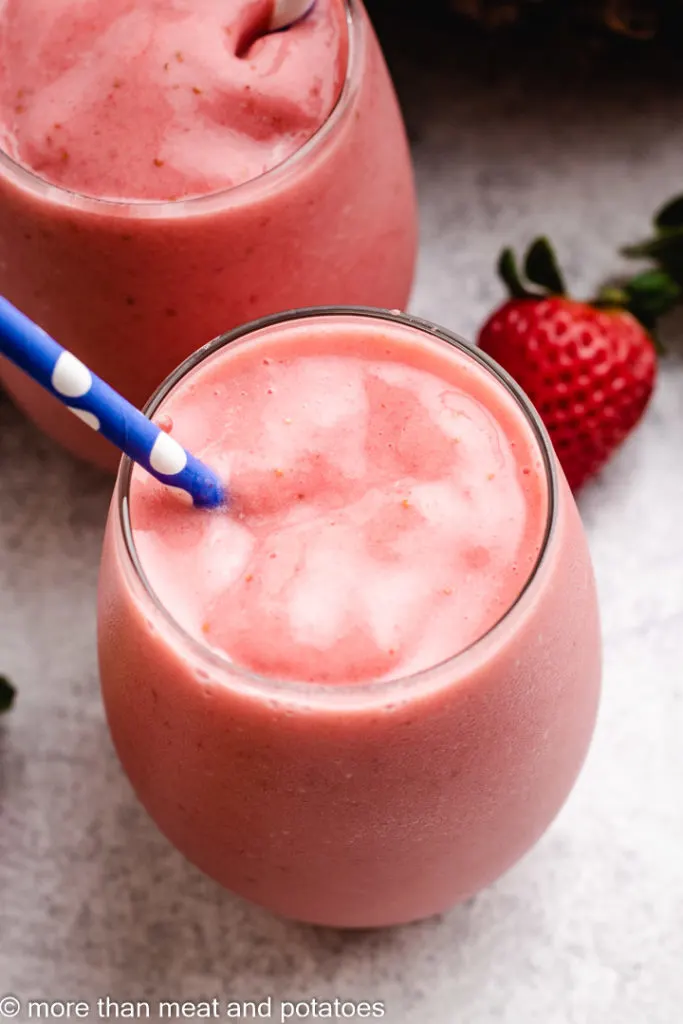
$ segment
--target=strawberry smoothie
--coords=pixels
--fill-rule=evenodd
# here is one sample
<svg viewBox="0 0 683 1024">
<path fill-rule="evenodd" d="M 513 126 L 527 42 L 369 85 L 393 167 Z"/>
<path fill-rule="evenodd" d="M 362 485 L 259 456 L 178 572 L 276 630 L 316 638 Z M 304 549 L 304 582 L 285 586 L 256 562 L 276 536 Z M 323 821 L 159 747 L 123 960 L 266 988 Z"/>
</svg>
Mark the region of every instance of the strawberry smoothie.
<svg viewBox="0 0 683 1024">
<path fill-rule="evenodd" d="M 191 358 L 158 393 L 148 411 L 229 481 L 230 508 L 205 514 L 188 506 L 177 493 L 124 462 L 108 523 L 100 584 L 99 641 L 103 694 L 115 747 L 138 795 L 163 832 L 198 866 L 231 890 L 284 915 L 327 925 L 362 927 L 404 922 L 444 910 L 490 882 L 525 852 L 547 827 L 571 789 L 586 752 L 595 719 L 600 669 L 600 639 L 593 578 L 579 516 L 534 412 L 512 383 L 485 357 L 440 330 L 399 315 L 363 310 L 309 311 L 278 317 L 234 332 Z"/>
<path fill-rule="evenodd" d="M 281 32 L 268 31 L 273 0 L 6 0 L 0 6 L 0 291 L 137 405 L 141 404 L 177 363 L 220 331 L 268 313 L 312 303 L 361 302 L 400 307 L 406 303 L 412 278 L 416 239 L 415 207 L 409 155 L 395 96 L 374 34 L 359 0 L 318 0 L 308 16 Z M 44 429 L 79 455 L 113 465 L 116 455 L 56 403 L 3 362 L 0 376 L 14 397 Z"/>
</svg>

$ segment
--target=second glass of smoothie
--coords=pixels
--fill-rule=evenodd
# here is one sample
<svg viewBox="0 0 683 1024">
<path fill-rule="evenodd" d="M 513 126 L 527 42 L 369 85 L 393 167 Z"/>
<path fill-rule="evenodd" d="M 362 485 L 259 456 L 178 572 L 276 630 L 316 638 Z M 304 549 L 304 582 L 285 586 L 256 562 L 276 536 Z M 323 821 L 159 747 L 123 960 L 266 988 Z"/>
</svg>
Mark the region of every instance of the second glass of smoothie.
<svg viewBox="0 0 683 1024">
<path fill-rule="evenodd" d="M 124 460 L 106 530 L 99 597 L 99 651 L 104 702 L 116 750 L 137 794 L 162 831 L 192 862 L 233 891 L 282 915 L 320 924 L 361 928 L 405 922 L 443 911 L 491 882 L 533 845 L 563 805 L 585 757 L 595 720 L 600 674 L 600 638 L 594 581 L 579 514 L 537 415 L 513 381 L 487 357 L 436 326 L 405 316 L 361 309 L 302 310 L 240 328 L 196 353 L 158 390 L 147 411 L 226 479 L 232 498 L 229 509 L 203 513 Z"/>
<path fill-rule="evenodd" d="M 138 406 L 171 370 L 208 338 L 256 317 L 301 305 L 356 302 L 403 309 L 410 293 L 416 246 L 416 216 L 410 157 L 396 99 L 379 46 L 360 0 L 318 0 L 309 16 L 282 32 L 267 33 L 271 0 L 192 0 L 89 3 L 84 16 L 82 0 L 25 0 L 1 8 L 0 30 L 0 292 Z M 43 429 L 80 456 L 114 466 L 116 457 L 106 444 L 6 362 L 0 362 L 0 378 L 13 397 Z"/>
</svg>

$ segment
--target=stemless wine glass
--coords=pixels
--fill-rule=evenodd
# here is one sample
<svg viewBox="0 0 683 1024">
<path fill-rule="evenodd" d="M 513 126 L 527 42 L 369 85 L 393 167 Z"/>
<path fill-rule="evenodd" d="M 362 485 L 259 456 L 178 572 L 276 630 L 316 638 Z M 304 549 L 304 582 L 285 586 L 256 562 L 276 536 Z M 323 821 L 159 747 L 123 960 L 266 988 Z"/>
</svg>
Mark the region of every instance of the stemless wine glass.
<svg viewBox="0 0 683 1024">
<path fill-rule="evenodd" d="M 121 465 L 105 538 L 99 596 L 99 651 L 104 700 L 115 747 L 138 796 L 162 831 L 189 859 L 229 889 L 280 914 L 324 925 L 363 927 L 405 922 L 440 912 L 487 885 L 531 847 L 553 819 L 569 793 L 586 754 L 596 717 L 601 659 L 598 611 L 589 554 L 577 509 L 540 420 L 524 394 L 492 360 L 443 329 L 408 316 L 376 310 L 331 308 L 298 311 L 262 320 L 224 335 L 188 359 L 158 390 L 146 408 L 149 415 L 162 413 L 167 396 L 227 345 L 248 345 L 270 332 L 286 341 L 291 326 L 343 323 L 350 317 L 376 330 L 409 332 L 420 349 L 455 346 L 492 384 L 534 438 L 547 489 L 543 547 L 518 597 L 489 631 L 461 653 L 407 678 L 354 683 L 296 682 L 258 676 L 186 633 L 145 578 L 129 513 L 130 461 Z"/>
<path fill-rule="evenodd" d="M 264 315 L 297 306 L 330 303 L 365 303 L 403 309 L 410 293 L 416 250 L 416 212 L 410 156 L 395 95 L 377 40 L 360 0 L 344 0 L 348 32 L 346 77 L 336 106 L 318 132 L 289 159 L 256 179 L 217 194 L 175 202 L 113 202 L 86 197 L 49 184 L 0 151 L 0 292 L 135 404 L 140 406 L 178 362 L 219 332 Z M 117 453 L 12 366 L 0 360 L 0 378 L 17 403 L 49 434 L 80 456 L 115 468 Z"/>
</svg>

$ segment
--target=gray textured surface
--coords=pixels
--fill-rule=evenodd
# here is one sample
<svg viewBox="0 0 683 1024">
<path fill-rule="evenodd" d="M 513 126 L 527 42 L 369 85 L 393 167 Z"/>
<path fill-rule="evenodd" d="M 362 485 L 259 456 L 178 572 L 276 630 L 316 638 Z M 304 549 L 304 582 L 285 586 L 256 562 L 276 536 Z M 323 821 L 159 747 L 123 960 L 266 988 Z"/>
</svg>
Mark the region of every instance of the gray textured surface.
<svg viewBox="0 0 683 1024">
<path fill-rule="evenodd" d="M 20 687 L 19 706 L 0 726 L 0 995 L 89 1000 L 108 994 L 116 999 L 322 997 L 384 1000 L 390 1024 L 678 1024 L 683 1010 L 683 668 L 683 360 L 670 356 L 647 422 L 581 502 L 598 576 L 607 646 L 604 698 L 595 742 L 581 781 L 559 819 L 536 849 L 491 889 L 441 919 L 386 933 L 346 935 L 279 922 L 220 891 L 171 850 L 138 807 L 109 746 L 97 690 L 93 608 L 99 546 L 110 483 L 94 472 L 76 465 L 30 428 L 6 401 L 0 401 L 0 666 Z M 651 205 L 680 187 L 681 99 L 654 76 L 647 88 L 620 73 L 598 85 L 590 69 L 568 84 L 562 76 L 473 56 L 468 45 L 438 50 L 438 36 L 421 38 L 410 61 L 398 46 L 393 56 L 415 145 L 424 239 L 413 309 L 469 335 L 499 296 L 491 269 L 499 244 L 546 228 L 559 243 L 575 286 L 588 289 L 609 266 L 613 246 L 642 232 Z"/>
</svg>

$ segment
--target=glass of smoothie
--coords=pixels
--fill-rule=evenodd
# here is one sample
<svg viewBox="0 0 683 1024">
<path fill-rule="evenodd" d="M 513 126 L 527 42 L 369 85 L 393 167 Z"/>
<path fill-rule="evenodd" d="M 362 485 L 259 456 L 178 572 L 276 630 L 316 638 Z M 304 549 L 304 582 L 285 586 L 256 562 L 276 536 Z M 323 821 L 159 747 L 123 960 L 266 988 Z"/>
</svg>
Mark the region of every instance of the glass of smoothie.
<svg viewBox="0 0 683 1024">
<path fill-rule="evenodd" d="M 412 281 L 416 243 L 416 214 L 410 158 L 397 102 L 379 46 L 360 0 L 318 0 L 309 15 L 283 31 L 267 32 L 273 0 L 106 0 L 25 0 L 0 4 L 0 292 L 138 406 L 189 353 L 222 331 L 270 313 L 308 304 L 360 303 L 404 308 Z M 1 362 L 0 380 L 21 407 L 47 432 L 78 455 L 114 468 L 117 456 L 110 447 L 11 366 Z"/>
<path fill-rule="evenodd" d="M 106 532 L 99 595 L 99 648 L 103 697 L 116 750 L 138 796 L 161 830 L 188 858 L 225 887 L 281 915 L 329 926 L 368 927 L 406 922 L 443 911 L 492 882 L 536 842 L 566 800 L 584 759 L 596 717 L 601 659 L 598 612 L 589 553 L 575 504 L 536 412 L 511 379 L 489 358 L 439 327 L 401 314 L 365 309 L 328 308 L 272 316 L 223 336 L 193 355 L 160 387 L 146 409 L 149 415 L 224 477 L 232 495 L 228 509 L 201 513 L 126 460 L 121 465 Z"/>
</svg>

